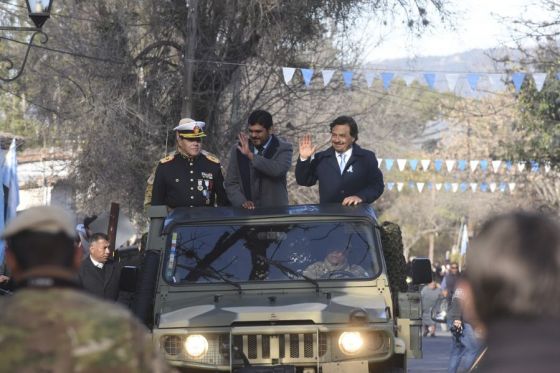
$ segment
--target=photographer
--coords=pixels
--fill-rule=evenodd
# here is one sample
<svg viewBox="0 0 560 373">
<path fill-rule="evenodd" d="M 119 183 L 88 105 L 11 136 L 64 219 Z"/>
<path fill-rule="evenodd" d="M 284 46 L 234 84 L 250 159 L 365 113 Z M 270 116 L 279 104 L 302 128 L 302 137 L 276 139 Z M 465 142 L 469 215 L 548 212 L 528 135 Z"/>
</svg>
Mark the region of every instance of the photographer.
<svg viewBox="0 0 560 373">
<path fill-rule="evenodd" d="M 471 323 L 465 321 L 465 319 L 471 321 L 472 316 L 466 311 L 469 309 L 468 304 L 471 300 L 466 297 L 466 293 L 463 288 L 460 280 L 453 295 L 450 307 L 448 310 L 448 325 L 452 335 L 452 346 L 448 368 L 448 372 L 453 373 L 457 372 L 462 362 L 464 366 L 468 368 L 473 364 L 481 349 L 481 343 L 477 338 L 473 327 Z"/>
</svg>

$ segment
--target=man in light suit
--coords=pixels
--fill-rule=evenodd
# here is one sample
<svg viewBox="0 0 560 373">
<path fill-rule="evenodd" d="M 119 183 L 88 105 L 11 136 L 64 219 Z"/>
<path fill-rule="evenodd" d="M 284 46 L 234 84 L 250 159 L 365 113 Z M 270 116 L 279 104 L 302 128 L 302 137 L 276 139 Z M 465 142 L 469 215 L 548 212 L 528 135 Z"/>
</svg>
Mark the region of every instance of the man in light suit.
<svg viewBox="0 0 560 373">
<path fill-rule="evenodd" d="M 90 293 L 104 299 L 116 301 L 119 294 L 119 286 L 121 270 L 121 264 L 112 259 L 113 254 L 110 248 L 108 236 L 102 233 L 94 233 L 90 239 L 89 256 L 83 260 L 79 270 L 78 279 L 81 286 Z"/>
<path fill-rule="evenodd" d="M 278 206 L 288 205 L 287 173 L 291 165 L 292 153 L 292 145 L 280 139 L 272 133 L 273 122 L 271 114 L 263 110 L 256 110 L 249 115 L 248 122 L 249 137 L 244 133 L 239 134 L 238 143 L 232 148 L 225 179 L 225 187 L 228 198 L 232 205 L 249 209 L 257 207 Z"/>
<path fill-rule="evenodd" d="M 384 189 L 383 176 L 378 166 L 378 162 L 373 152 L 362 148 L 356 144 L 358 137 L 358 127 L 353 118 L 348 116 L 340 116 L 330 124 L 331 140 L 332 146 L 327 150 L 315 153 L 317 147 L 313 145 L 309 133 L 299 140 L 299 148 L 300 156 L 296 165 L 295 176 L 298 184 L 304 186 L 312 186 L 319 182 L 320 203 L 342 203 L 342 205 L 356 205 L 360 203 L 371 203 L 380 197 Z"/>
</svg>

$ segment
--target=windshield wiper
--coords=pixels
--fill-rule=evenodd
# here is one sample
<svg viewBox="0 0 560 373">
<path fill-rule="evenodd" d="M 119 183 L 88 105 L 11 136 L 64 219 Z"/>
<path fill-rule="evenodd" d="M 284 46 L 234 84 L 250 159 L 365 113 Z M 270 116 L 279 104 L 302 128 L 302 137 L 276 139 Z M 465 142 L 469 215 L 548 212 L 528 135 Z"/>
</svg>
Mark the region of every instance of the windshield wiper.
<svg viewBox="0 0 560 373">
<path fill-rule="evenodd" d="M 299 273 L 292 269 L 277 261 L 273 260 L 267 260 L 267 264 L 268 263 L 279 269 L 282 273 L 286 275 L 289 274 L 296 277 L 297 278 L 302 278 L 311 283 L 315 286 L 317 294 L 320 290 L 319 284 L 316 280 L 309 277 L 301 273 Z"/>
<path fill-rule="evenodd" d="M 239 290 L 239 293 L 241 293 L 242 289 L 241 285 L 234 281 L 228 279 L 212 267 L 204 268 L 193 267 L 181 265 L 181 266 L 190 271 L 195 271 L 214 279 L 219 279 L 235 287 Z"/>
<path fill-rule="evenodd" d="M 218 271 L 214 268 L 210 266 L 206 267 L 208 268 L 202 270 L 208 273 L 213 274 L 225 282 L 237 288 L 238 289 L 240 294 L 241 294 L 242 290 L 242 288 L 240 284 L 234 281 L 228 279 L 224 276 Z"/>
</svg>

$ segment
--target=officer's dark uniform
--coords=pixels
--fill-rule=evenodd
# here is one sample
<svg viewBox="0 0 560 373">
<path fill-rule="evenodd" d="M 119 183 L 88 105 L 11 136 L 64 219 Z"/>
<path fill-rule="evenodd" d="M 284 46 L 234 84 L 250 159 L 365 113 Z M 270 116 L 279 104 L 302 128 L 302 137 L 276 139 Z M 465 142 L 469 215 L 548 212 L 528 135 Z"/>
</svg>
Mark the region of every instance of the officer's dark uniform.
<svg viewBox="0 0 560 373">
<path fill-rule="evenodd" d="M 160 160 L 155 173 L 152 192 L 151 205 L 166 205 L 173 208 L 182 206 L 191 207 L 223 205 L 227 205 L 227 196 L 223 185 L 224 181 L 219 159 L 209 153 L 203 151 L 194 158 L 188 157 L 178 152 Z"/>
</svg>

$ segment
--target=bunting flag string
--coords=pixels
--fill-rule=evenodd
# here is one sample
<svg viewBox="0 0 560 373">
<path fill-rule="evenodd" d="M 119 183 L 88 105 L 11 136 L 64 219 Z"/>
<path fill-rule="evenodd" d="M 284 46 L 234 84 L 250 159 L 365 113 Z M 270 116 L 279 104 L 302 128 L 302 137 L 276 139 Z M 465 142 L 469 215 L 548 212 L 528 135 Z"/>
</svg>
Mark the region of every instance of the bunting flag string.
<svg viewBox="0 0 560 373">
<path fill-rule="evenodd" d="M 463 72 L 455 73 L 397 70 L 393 71 L 374 69 L 357 69 L 357 71 L 347 70 L 340 71 L 345 88 L 350 88 L 357 83 L 357 79 L 364 79 L 367 87 L 371 88 L 376 79 L 380 80 L 384 90 L 388 90 L 396 77 L 401 78 L 408 87 L 415 81 L 425 85 L 432 90 L 456 92 L 458 88 L 465 87 L 473 92 L 480 91 L 481 87 L 484 91 L 503 92 L 507 89 L 508 84 L 512 85 L 516 93 L 519 92 L 526 79 L 532 79 L 537 90 L 541 91 L 547 79 L 553 79 L 560 80 L 560 73 L 550 77 L 547 73 L 539 72 L 530 73 L 522 72 L 515 72 L 510 75 L 505 73 L 491 73 Z M 299 68 L 306 88 L 311 86 L 315 70 L 311 68 Z M 337 70 L 330 69 L 321 69 L 321 74 L 323 81 L 323 87 L 329 86 Z M 293 67 L 282 67 L 282 75 L 286 84 L 290 84 L 293 80 L 294 74 L 297 69 Z"/>
<path fill-rule="evenodd" d="M 393 191 L 402 192 L 407 185 L 408 189 L 414 192 L 422 193 L 425 191 L 430 191 L 434 190 L 438 192 L 443 191 L 453 193 L 460 193 L 470 192 L 475 193 L 479 192 L 484 193 L 489 192 L 493 193 L 498 192 L 504 193 L 508 192 L 511 194 L 518 188 L 518 184 L 514 182 L 507 182 L 503 181 L 497 182 L 469 182 L 465 181 L 461 182 L 440 182 L 436 183 L 428 182 L 410 181 L 407 183 L 401 182 L 389 181 L 385 183 L 387 191 Z"/>
<path fill-rule="evenodd" d="M 525 170 L 529 172 L 537 173 L 544 169 L 544 173 L 549 173 L 552 168 L 550 162 L 544 162 L 542 165 L 538 162 L 533 160 L 529 161 L 518 161 L 515 168 L 511 160 L 466 160 L 462 159 L 460 160 L 448 159 L 444 160 L 440 159 L 433 160 L 427 159 L 417 160 L 419 159 L 404 159 L 378 158 L 378 167 L 383 170 L 387 171 L 391 171 L 396 160 L 398 170 L 402 172 L 408 169 L 412 171 L 420 171 L 418 164 L 421 164 L 421 171 L 425 172 L 432 169 L 431 165 L 433 164 L 433 170 L 438 173 L 442 172 L 444 163 L 447 173 L 452 173 L 455 169 L 459 172 L 464 172 L 467 168 L 468 163 L 470 172 L 474 173 L 479 169 L 483 172 L 491 172 L 496 174 L 511 173 L 521 173 Z"/>
</svg>

